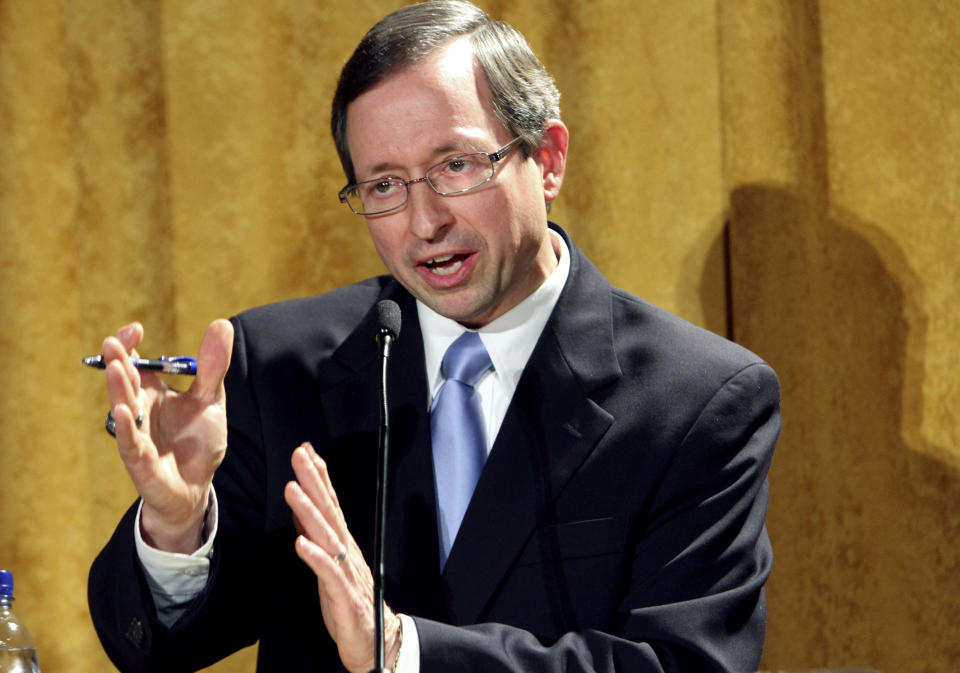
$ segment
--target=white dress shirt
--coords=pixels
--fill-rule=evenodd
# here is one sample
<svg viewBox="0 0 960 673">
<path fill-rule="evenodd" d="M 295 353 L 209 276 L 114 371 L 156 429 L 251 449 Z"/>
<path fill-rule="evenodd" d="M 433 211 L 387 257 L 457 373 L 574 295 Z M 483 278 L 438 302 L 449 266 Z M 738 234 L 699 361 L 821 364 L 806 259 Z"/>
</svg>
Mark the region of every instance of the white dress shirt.
<svg viewBox="0 0 960 673">
<path fill-rule="evenodd" d="M 524 368 L 553 310 L 569 275 L 570 255 L 566 243 L 551 229 L 550 234 L 559 259 L 557 267 L 538 289 L 505 314 L 477 330 L 494 366 L 475 386 L 485 423 L 487 454 L 491 450 Z M 206 583 L 217 525 L 218 511 L 215 493 L 212 493 L 205 526 L 209 533 L 201 548 L 190 555 L 164 552 L 148 546 L 140 533 L 140 513 L 138 509 L 135 531 L 136 548 L 157 608 L 159 621 L 170 627 L 184 612 L 190 600 L 202 591 Z M 466 330 L 462 325 L 435 312 L 417 299 L 418 318 L 424 342 L 428 397 L 424 402 L 428 410 L 443 381 L 440 364 L 447 347 Z M 403 630 L 403 641 L 396 669 L 398 673 L 419 673 L 419 638 L 413 618 L 399 614 Z"/>
<path fill-rule="evenodd" d="M 560 258 L 557 267 L 540 287 L 516 306 L 490 323 L 477 330 L 494 366 L 475 385 L 485 423 L 485 430 L 488 456 L 492 447 L 524 368 L 560 295 L 569 273 L 569 252 L 561 237 L 550 230 Z M 435 312 L 417 300 L 418 316 L 423 337 L 428 388 L 428 398 L 425 402 L 428 410 L 444 381 L 441 371 L 442 358 L 450 344 L 466 330 L 462 325 Z"/>
</svg>

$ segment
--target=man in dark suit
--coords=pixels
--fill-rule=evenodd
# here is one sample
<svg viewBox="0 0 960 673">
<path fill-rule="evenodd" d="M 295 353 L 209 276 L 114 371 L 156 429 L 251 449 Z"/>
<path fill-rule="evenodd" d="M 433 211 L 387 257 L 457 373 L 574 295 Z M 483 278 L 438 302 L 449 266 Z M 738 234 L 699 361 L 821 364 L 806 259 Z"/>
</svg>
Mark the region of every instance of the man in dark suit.
<svg viewBox="0 0 960 673">
<path fill-rule="evenodd" d="M 759 662 L 765 619 L 763 587 L 773 561 L 763 522 L 767 499 L 766 475 L 779 427 L 779 394 L 775 374 L 756 356 L 611 286 L 546 213 L 562 185 L 568 140 L 552 82 L 518 34 L 464 2 L 439 2 L 402 9 L 373 27 L 344 68 L 334 103 L 333 130 L 349 182 L 341 199 L 365 219 L 390 274 L 317 297 L 262 307 L 211 325 L 200 348 L 197 378 L 189 391 L 178 395 L 132 367 L 126 357 L 143 340 L 142 328 L 131 324 L 103 343 L 119 451 L 141 495 L 91 569 L 90 610 L 105 648 L 121 670 L 192 671 L 259 639 L 259 671 L 370 670 L 373 660 L 371 558 L 378 417 L 375 306 L 385 298 L 400 306 L 403 329 L 390 360 L 391 448 L 386 579 L 387 662 L 402 671 L 751 671 Z M 452 378 L 446 360 L 466 332 L 489 361 L 469 387 L 480 427 L 477 432 L 443 426 L 440 400 Z M 445 453 L 468 433 L 483 455 L 481 473 L 452 525 L 446 489 L 460 475 L 446 472 Z"/>
</svg>

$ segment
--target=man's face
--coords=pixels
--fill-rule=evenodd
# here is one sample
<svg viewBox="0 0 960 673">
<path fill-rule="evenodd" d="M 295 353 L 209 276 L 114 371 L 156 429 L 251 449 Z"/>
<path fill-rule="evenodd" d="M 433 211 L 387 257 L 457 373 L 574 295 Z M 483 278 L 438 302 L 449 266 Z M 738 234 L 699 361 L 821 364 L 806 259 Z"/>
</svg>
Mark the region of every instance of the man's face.
<svg viewBox="0 0 960 673">
<path fill-rule="evenodd" d="M 543 152 L 526 160 L 518 147 L 497 164 L 494 179 L 472 191 L 454 196 L 438 196 L 425 181 L 410 185 L 408 204 L 396 211 L 366 218 L 375 247 L 388 269 L 403 286 L 438 313 L 474 328 L 486 324 L 509 310 L 538 288 L 558 262 L 548 233 L 545 200 L 554 198 L 559 187 L 553 159 Z M 467 40 L 457 40 L 420 62 L 395 73 L 353 101 L 347 109 L 347 139 L 358 182 L 388 176 L 410 179 L 422 177 L 428 168 L 459 153 L 492 152 L 514 139 L 493 114 L 487 80 L 474 64 L 472 49 Z M 565 154 L 566 129 L 562 129 Z M 551 177 L 545 180 L 545 164 Z"/>
</svg>

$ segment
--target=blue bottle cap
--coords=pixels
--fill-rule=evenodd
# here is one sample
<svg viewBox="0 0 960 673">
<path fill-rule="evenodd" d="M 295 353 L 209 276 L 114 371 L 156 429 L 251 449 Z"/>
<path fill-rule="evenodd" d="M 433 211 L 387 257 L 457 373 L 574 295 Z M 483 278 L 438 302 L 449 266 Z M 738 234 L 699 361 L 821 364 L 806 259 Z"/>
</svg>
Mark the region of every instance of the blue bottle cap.
<svg viewBox="0 0 960 673">
<path fill-rule="evenodd" d="M 14 584 L 13 579 L 13 575 L 10 571 L 4 570 L 0 570 L 0 596 L 9 597 L 13 597 Z"/>
</svg>

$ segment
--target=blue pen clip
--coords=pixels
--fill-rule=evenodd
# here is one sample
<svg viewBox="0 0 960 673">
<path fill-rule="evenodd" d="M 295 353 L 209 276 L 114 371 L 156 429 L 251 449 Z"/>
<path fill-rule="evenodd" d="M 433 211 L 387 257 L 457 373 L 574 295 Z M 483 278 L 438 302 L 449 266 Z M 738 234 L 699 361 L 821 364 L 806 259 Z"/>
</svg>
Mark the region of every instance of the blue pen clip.
<svg viewBox="0 0 960 673">
<path fill-rule="evenodd" d="M 196 375 L 197 367 L 197 360 L 189 356 L 176 356 L 172 357 L 160 356 L 156 359 L 163 365 L 161 371 L 164 373 L 190 375 Z"/>
</svg>

